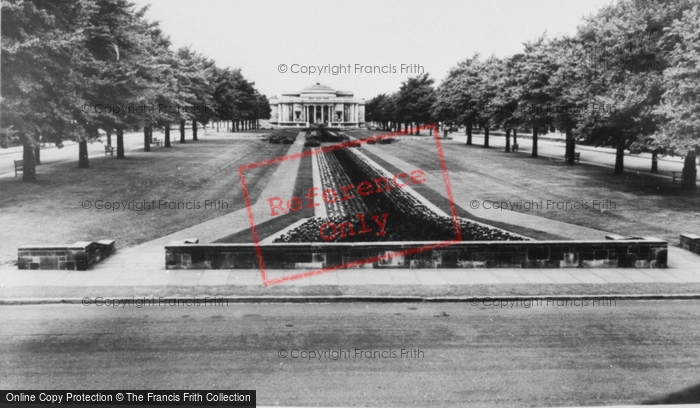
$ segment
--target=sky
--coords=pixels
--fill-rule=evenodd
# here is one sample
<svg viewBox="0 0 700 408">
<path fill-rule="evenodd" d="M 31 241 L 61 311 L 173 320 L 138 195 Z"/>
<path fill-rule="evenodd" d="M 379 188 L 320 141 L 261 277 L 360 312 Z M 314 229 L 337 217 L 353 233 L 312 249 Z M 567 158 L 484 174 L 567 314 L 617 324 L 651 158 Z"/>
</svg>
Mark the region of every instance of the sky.
<svg viewBox="0 0 700 408">
<path fill-rule="evenodd" d="M 212 59 L 221 67 L 240 68 L 244 76 L 255 83 L 256 89 L 269 97 L 295 91 L 318 82 L 338 90 L 354 91 L 356 97 L 369 99 L 379 94 L 396 92 L 404 80 L 426 72 L 439 83 L 457 63 L 474 55 L 505 57 L 522 51 L 524 42 L 534 40 L 546 32 L 548 37 L 574 34 L 585 16 L 590 16 L 614 0 L 434 0 L 430 2 L 423 0 L 293 0 L 132 0 L 138 8 L 151 4 L 145 18 L 159 22 L 175 48 L 187 46 Z"/>
</svg>

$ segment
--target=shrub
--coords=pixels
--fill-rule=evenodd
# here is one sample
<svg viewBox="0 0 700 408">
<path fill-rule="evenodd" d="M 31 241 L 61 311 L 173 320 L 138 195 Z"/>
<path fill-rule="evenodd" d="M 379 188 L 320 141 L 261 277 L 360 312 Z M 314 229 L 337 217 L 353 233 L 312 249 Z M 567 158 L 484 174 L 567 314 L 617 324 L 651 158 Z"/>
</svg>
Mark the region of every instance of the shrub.
<svg viewBox="0 0 700 408">
<path fill-rule="evenodd" d="M 304 143 L 304 147 L 320 147 L 321 145 L 321 143 L 319 141 L 315 140 L 308 140 Z"/>
</svg>

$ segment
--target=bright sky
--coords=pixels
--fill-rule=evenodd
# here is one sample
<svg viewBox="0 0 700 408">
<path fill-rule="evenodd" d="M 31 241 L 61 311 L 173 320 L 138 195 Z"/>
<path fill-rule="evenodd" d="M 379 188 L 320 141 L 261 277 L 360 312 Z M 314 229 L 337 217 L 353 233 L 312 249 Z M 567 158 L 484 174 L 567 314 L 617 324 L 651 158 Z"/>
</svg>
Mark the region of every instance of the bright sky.
<svg viewBox="0 0 700 408">
<path fill-rule="evenodd" d="M 425 0 L 355 0 L 351 1 L 305 0 L 235 0 L 132 0 L 139 7 L 152 4 L 146 18 L 159 21 L 175 47 L 188 46 L 214 60 L 222 67 L 241 68 L 245 77 L 254 82 L 261 93 L 271 96 L 301 89 L 318 81 L 335 89 L 354 91 L 356 97 L 369 99 L 378 94 L 395 92 L 403 81 L 421 72 L 417 69 L 401 71 L 402 64 L 419 66 L 439 83 L 453 66 L 476 53 L 501 57 L 521 52 L 523 42 L 535 39 L 546 31 L 548 36 L 573 35 L 583 16 L 590 15 L 613 0 Z M 319 74 L 291 73 L 312 66 L 326 66 L 326 70 L 343 65 L 343 71 L 336 75 L 329 72 Z M 377 66 L 389 73 L 356 71 L 357 66 Z M 288 66 L 285 73 L 279 73 L 280 63 Z"/>
</svg>

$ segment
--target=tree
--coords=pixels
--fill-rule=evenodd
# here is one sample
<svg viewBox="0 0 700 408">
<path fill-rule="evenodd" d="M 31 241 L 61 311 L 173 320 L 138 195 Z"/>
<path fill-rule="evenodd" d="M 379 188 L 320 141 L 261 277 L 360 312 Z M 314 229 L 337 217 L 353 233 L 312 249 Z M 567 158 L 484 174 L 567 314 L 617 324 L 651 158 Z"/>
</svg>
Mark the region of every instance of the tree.
<svg viewBox="0 0 700 408">
<path fill-rule="evenodd" d="M 450 70 L 447 77 L 440 86 L 437 91 L 437 103 L 438 109 L 447 114 L 453 115 L 454 122 L 464 124 L 466 128 L 467 139 L 466 144 L 471 146 L 472 142 L 472 133 L 473 125 L 477 123 L 478 113 L 473 95 L 478 84 L 481 65 L 479 61 L 479 54 L 475 55 L 461 62 L 455 67 Z"/>
<path fill-rule="evenodd" d="M 389 100 L 388 102 L 389 96 L 385 94 L 380 94 L 369 100 L 366 104 L 365 111 L 366 120 L 370 122 L 380 123 L 383 130 L 389 130 L 388 125 L 391 120 L 391 113 L 392 107 L 388 106 Z"/>
<path fill-rule="evenodd" d="M 436 99 L 435 95 L 435 91 L 433 87 L 434 81 L 427 73 L 409 79 L 403 83 L 399 90 L 396 102 L 397 110 L 397 116 L 403 121 L 414 125 L 416 135 L 419 131 L 419 125 L 427 123 L 431 121 L 431 108 Z"/>
<path fill-rule="evenodd" d="M 539 131 L 547 128 L 552 124 L 551 109 L 554 99 L 549 88 L 550 77 L 554 71 L 553 61 L 549 56 L 544 35 L 534 41 L 525 43 L 525 51 L 519 65 L 516 79 L 519 92 L 519 109 L 522 114 L 523 122 L 532 129 L 532 157 L 538 157 L 538 137 Z"/>
<path fill-rule="evenodd" d="M 659 117 L 661 124 L 652 141 L 663 145 L 667 151 L 685 158 L 681 188 L 688 191 L 697 189 L 697 175 L 696 158 L 700 150 L 700 9 L 697 5 L 690 9 L 686 10 L 680 19 L 673 22 L 670 28 L 664 35 L 662 41 L 675 43 L 673 48 L 670 52 L 669 59 L 670 67 L 664 71 L 663 76 L 664 91 L 660 105 L 654 111 Z"/>
<path fill-rule="evenodd" d="M 476 121 L 480 127 L 484 128 L 484 147 L 489 148 L 489 133 L 492 128 L 497 126 L 499 121 L 498 117 L 502 107 L 497 105 L 498 101 L 497 96 L 499 93 L 499 81 L 502 76 L 502 70 L 501 61 L 494 57 L 490 57 L 484 63 L 480 64 L 477 80 L 472 90 L 473 95 L 472 97 L 475 103 L 474 107 L 476 111 Z"/>
<path fill-rule="evenodd" d="M 598 109 L 587 109 L 580 118 L 581 124 L 578 129 L 579 136 L 587 142 L 597 145 L 609 145 L 615 147 L 617 151 L 614 173 L 621 174 L 624 170 L 624 151 L 631 148 L 637 151 L 649 150 L 644 144 L 658 130 L 658 121 L 653 113 L 660 102 L 663 91 L 663 73 L 668 65 L 668 56 L 674 40 L 669 37 L 662 37 L 661 33 L 683 14 L 692 2 L 684 0 L 669 2 L 657 0 L 625 0 L 604 8 L 595 16 L 587 19 L 585 25 L 580 28 L 577 35 L 586 47 L 582 64 L 583 72 L 582 79 L 588 95 L 588 105 Z"/>
<path fill-rule="evenodd" d="M 524 56 L 521 54 L 517 54 L 504 60 L 501 65 L 499 75 L 495 80 L 496 94 L 492 100 L 493 107 L 496 107 L 491 117 L 495 127 L 501 128 L 506 131 L 506 142 L 505 151 L 510 153 L 510 136 L 511 132 L 515 133 L 522 124 L 523 120 L 522 114 L 518 108 L 519 104 L 519 91 L 516 78 L 520 63 Z"/>
<path fill-rule="evenodd" d="M 2 1 L 2 81 L 1 85 L 2 99 L 2 130 L 0 138 L 19 137 L 23 146 L 23 181 L 36 181 L 34 152 L 41 136 L 45 141 L 60 144 L 60 137 L 80 137 L 81 131 L 74 132 L 76 115 L 84 104 L 80 94 L 80 78 L 76 68 L 76 53 L 83 39 L 83 31 L 91 11 L 80 0 L 59 2 L 45 1 L 23 2 Z M 58 130 L 68 132 L 61 135 Z"/>
</svg>

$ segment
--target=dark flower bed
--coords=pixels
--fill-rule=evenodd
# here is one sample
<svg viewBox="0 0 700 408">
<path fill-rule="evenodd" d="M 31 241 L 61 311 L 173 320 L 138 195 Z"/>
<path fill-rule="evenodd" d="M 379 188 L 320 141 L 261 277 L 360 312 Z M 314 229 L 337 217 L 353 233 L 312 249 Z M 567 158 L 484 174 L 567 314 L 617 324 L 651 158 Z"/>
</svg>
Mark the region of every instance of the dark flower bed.
<svg viewBox="0 0 700 408">
<path fill-rule="evenodd" d="M 298 131 L 284 130 L 276 130 L 273 134 L 261 140 L 274 144 L 290 144 L 294 143 L 298 135 Z"/>
<path fill-rule="evenodd" d="M 350 140 L 350 137 L 340 132 L 336 129 L 332 128 L 328 128 L 323 125 L 319 125 L 317 126 L 306 129 L 306 134 L 305 138 L 308 140 L 314 140 L 319 142 L 330 143 L 339 143 L 344 142 Z"/>
<path fill-rule="evenodd" d="M 393 188 L 379 193 L 344 201 L 340 200 L 326 204 L 327 218 L 313 218 L 296 228 L 277 238 L 274 242 L 366 242 L 389 241 L 443 241 L 455 239 L 457 235 L 451 218 L 440 216 L 425 206 L 414 196 L 404 189 Z M 338 190 L 339 186 L 359 183 L 365 180 L 372 180 L 386 176 L 354 152 L 344 149 L 322 153 L 317 152 L 322 187 L 321 191 L 328 189 Z M 459 219 L 459 227 L 464 241 L 521 240 L 525 239 L 504 231 L 477 224 L 464 219 Z"/>
<path fill-rule="evenodd" d="M 364 214 L 365 227 L 372 232 L 360 233 L 363 228 L 362 221 L 355 216 L 319 218 L 312 218 L 296 228 L 274 240 L 277 243 L 330 242 L 373 242 L 396 241 L 446 241 L 456 239 L 456 233 L 455 228 L 450 218 L 437 216 L 429 219 L 417 219 L 389 213 L 384 230 L 385 234 L 381 235 L 381 229 L 372 218 L 373 215 L 381 216 L 381 214 Z M 458 219 L 463 241 L 499 241 L 503 240 L 516 241 L 525 240 L 524 238 L 499 230 L 491 228 L 462 219 Z M 344 226 L 341 233 L 338 226 L 345 221 L 349 222 L 352 226 L 352 236 L 350 228 Z M 331 226 L 325 226 L 323 236 L 320 230 L 324 224 L 332 222 L 336 227 L 335 231 Z M 334 237 L 330 240 L 323 239 L 325 238 Z"/>
</svg>

